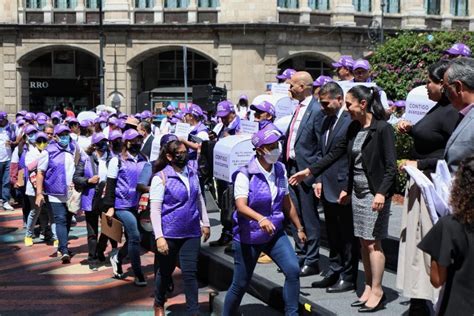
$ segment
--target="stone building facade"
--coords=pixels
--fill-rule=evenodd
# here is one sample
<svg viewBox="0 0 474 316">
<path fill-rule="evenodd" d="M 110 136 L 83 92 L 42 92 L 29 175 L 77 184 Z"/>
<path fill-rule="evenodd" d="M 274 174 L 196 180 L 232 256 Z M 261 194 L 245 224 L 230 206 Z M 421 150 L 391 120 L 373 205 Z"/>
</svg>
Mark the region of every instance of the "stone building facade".
<svg viewBox="0 0 474 316">
<path fill-rule="evenodd" d="M 228 89 L 228 98 L 234 101 L 242 92 L 252 98 L 264 91 L 267 83 L 275 81 L 275 76 L 289 65 L 297 69 L 310 69 L 313 75 L 330 74 L 330 63 L 346 54 L 361 57 L 369 51 L 368 26 L 372 20 L 380 20 L 382 15 L 381 0 L 146 0 L 103 0 L 105 83 L 106 104 L 110 104 L 114 94 L 120 95 L 122 112 L 136 111 L 139 95 L 155 88 L 170 86 L 182 87 L 182 47 L 187 46 L 190 84 L 214 84 Z M 0 107 L 10 113 L 25 109 L 49 111 L 52 104 L 61 101 L 69 101 L 87 107 L 97 105 L 98 92 L 99 22 L 98 0 L 11 0 L 0 3 Z M 388 30 L 409 29 L 474 29 L 474 17 L 467 14 L 474 5 L 474 0 L 389 0 L 385 6 L 383 24 Z M 433 12 L 432 2 L 437 6 Z"/>
</svg>

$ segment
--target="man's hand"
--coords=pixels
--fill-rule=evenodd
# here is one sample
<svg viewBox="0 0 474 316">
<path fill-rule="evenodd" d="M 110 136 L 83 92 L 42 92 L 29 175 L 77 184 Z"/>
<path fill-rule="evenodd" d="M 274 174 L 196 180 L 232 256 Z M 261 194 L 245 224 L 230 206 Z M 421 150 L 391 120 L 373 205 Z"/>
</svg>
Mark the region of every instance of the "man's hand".
<svg viewBox="0 0 474 316">
<path fill-rule="evenodd" d="M 200 228 L 202 229 L 201 230 L 203 238 L 203 242 L 206 242 L 210 237 L 210 227 L 204 226 Z"/>
<path fill-rule="evenodd" d="M 346 191 L 341 191 L 338 201 L 338 204 L 344 205 L 348 205 L 350 202 L 351 197 L 350 197 Z"/>
<path fill-rule="evenodd" d="M 315 196 L 319 199 L 321 198 L 322 188 L 322 183 L 316 183 L 314 187 L 314 192 Z"/>
<path fill-rule="evenodd" d="M 377 212 L 382 210 L 384 206 L 385 200 L 385 196 L 379 193 L 377 193 L 374 198 L 372 205 L 372 209 Z"/>
<path fill-rule="evenodd" d="M 296 173 L 292 176 L 289 179 L 289 184 L 293 186 L 295 186 L 302 182 L 306 177 L 310 176 L 311 172 L 310 172 L 309 168 L 307 168 L 303 170 Z"/>
<path fill-rule="evenodd" d="M 96 184 L 98 183 L 100 179 L 98 175 L 94 175 L 94 176 L 88 179 L 88 183 L 91 184 Z"/>
</svg>

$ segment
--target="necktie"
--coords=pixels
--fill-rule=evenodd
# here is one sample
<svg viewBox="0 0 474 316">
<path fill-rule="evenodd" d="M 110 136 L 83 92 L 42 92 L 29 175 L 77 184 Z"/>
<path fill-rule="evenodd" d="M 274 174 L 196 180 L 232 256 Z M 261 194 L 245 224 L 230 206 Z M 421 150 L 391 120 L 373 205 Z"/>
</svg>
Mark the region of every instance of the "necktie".
<svg viewBox="0 0 474 316">
<path fill-rule="evenodd" d="M 335 123 L 337 119 L 337 116 L 332 116 L 329 118 L 328 129 L 326 140 L 326 144 L 327 144 L 332 133 Z"/>
<path fill-rule="evenodd" d="M 286 152 L 286 157 L 288 161 L 290 157 L 291 140 L 293 135 L 294 127 L 295 124 L 299 114 L 300 108 L 301 110 L 301 105 L 299 104 L 296 109 L 293 119 L 290 125 L 288 136 Z"/>
</svg>

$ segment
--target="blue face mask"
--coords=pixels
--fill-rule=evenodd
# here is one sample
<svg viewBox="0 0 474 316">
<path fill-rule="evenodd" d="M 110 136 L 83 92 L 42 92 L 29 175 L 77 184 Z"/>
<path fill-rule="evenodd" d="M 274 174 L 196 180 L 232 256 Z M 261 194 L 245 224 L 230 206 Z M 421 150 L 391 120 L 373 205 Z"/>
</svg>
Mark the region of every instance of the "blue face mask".
<svg viewBox="0 0 474 316">
<path fill-rule="evenodd" d="M 63 147 L 67 147 L 69 145 L 70 141 L 70 137 L 69 135 L 65 135 L 63 136 L 59 136 L 59 142 L 58 140 L 59 145 Z"/>
<path fill-rule="evenodd" d="M 36 138 L 36 134 L 31 134 L 33 135 L 27 135 L 28 141 L 33 144 L 34 142 L 35 144 Z"/>
</svg>

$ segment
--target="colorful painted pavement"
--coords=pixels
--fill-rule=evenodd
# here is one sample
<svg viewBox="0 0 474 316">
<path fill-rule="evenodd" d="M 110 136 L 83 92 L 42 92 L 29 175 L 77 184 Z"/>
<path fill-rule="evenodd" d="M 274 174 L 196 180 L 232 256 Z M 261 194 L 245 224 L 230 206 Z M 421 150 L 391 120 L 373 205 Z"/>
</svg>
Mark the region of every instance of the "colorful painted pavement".
<svg viewBox="0 0 474 316">
<path fill-rule="evenodd" d="M 152 315 L 154 281 L 153 270 L 153 254 L 149 253 L 144 254 L 141 258 L 148 283 L 148 287 L 140 288 L 133 285 L 133 277 L 130 265 L 127 260 L 123 266 L 124 271 L 128 271 L 127 278 L 123 280 L 112 279 L 112 269 L 108 266 L 101 266 L 97 272 L 90 271 L 87 264 L 87 238 L 84 218 L 79 216 L 77 225 L 71 228 L 69 246 L 74 255 L 70 264 L 63 264 L 56 256 L 56 251 L 52 244 L 47 244 L 36 237 L 33 247 L 25 247 L 23 242 L 24 234 L 21 210 L 11 212 L 0 211 L 0 315 L 121 315 Z M 185 310 L 183 288 L 179 268 L 174 272 L 175 289 L 167 303 L 167 315 L 185 315 Z M 210 288 L 201 286 L 199 299 L 203 315 L 207 315 L 209 309 L 208 300 Z"/>
</svg>

